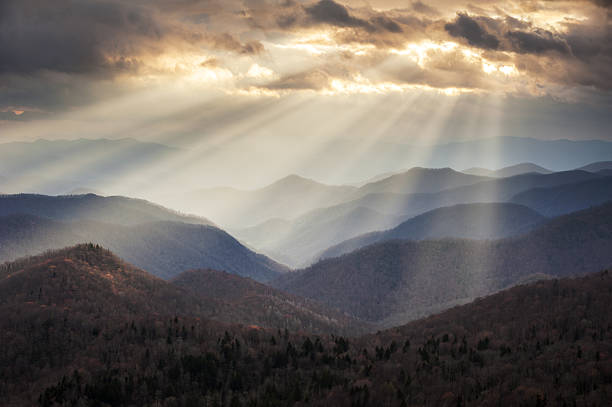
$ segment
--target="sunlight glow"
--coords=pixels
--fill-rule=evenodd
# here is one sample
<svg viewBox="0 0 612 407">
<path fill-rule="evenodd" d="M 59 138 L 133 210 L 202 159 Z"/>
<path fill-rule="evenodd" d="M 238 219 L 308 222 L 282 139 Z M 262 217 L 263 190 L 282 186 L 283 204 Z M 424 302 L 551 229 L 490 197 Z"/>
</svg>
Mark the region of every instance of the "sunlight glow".
<svg viewBox="0 0 612 407">
<path fill-rule="evenodd" d="M 261 66 L 258 64 L 253 64 L 249 69 L 246 74 L 247 77 L 255 78 L 257 79 L 266 78 L 270 78 L 274 76 L 275 76 L 275 74 L 272 70 L 265 67 Z"/>
<path fill-rule="evenodd" d="M 318 31 L 313 33 L 304 33 L 284 43 L 266 43 L 267 46 L 281 49 L 298 50 L 304 51 L 313 55 L 321 55 L 332 52 L 346 52 L 360 56 L 366 55 L 370 51 L 377 48 L 371 44 L 343 43 L 339 43 L 332 38 L 332 33 L 325 31 Z"/>
<path fill-rule="evenodd" d="M 439 51 L 447 53 L 457 48 L 458 44 L 454 42 L 447 41 L 439 43 L 428 41 L 422 41 L 424 42 L 408 44 L 405 49 L 391 49 L 389 53 L 393 54 L 411 57 L 419 66 L 423 67 L 425 66 L 425 62 L 429 57 L 429 51 Z"/>
</svg>

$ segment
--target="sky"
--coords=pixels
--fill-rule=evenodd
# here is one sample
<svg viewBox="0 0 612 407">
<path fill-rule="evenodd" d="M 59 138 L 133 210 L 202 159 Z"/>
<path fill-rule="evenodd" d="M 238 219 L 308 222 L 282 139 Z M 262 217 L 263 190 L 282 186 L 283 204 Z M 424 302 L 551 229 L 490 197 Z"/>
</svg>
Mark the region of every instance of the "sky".
<svg viewBox="0 0 612 407">
<path fill-rule="evenodd" d="M 612 2 L 608 0 L 540 1 L 531 0 L 493 1 L 306 0 L 3 0 L 0 4 L 0 142 L 87 138 L 130 138 L 159 142 L 193 151 L 185 160 L 214 160 L 238 166 L 245 161 L 274 160 L 277 168 L 265 176 L 279 175 L 295 161 L 316 161 L 317 152 L 336 140 L 352 140 L 361 152 L 381 143 L 435 144 L 466 139 L 506 136 L 612 140 L 612 39 L 610 34 Z"/>
</svg>

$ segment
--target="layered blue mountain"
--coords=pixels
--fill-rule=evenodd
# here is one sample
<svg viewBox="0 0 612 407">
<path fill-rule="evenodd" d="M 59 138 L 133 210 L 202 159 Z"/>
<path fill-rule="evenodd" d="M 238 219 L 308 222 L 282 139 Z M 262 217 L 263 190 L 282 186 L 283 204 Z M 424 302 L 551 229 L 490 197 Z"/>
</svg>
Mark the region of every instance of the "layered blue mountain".
<svg viewBox="0 0 612 407">
<path fill-rule="evenodd" d="M 100 197 L 92 195 L 55 197 L 25 194 L 0 197 L 0 261 L 5 261 L 51 249 L 56 249 L 84 242 L 92 242 L 110 248 L 127 261 L 157 276 L 167 279 L 189 269 L 211 268 L 264 281 L 270 280 L 288 269 L 263 255 L 253 252 L 224 231 L 212 225 L 203 218 L 182 215 L 144 201 L 118 197 Z"/>
<path fill-rule="evenodd" d="M 506 178 L 491 178 L 472 176 L 466 181 L 465 175 L 448 168 L 444 169 L 419 169 L 411 170 L 399 176 L 415 181 L 410 185 L 427 185 L 427 179 L 445 178 L 459 180 L 460 186 L 451 187 L 453 182 L 438 182 L 438 186 L 447 188 L 433 192 L 418 192 L 422 189 L 411 190 L 398 188 L 396 183 L 389 183 L 385 180 L 362 187 L 358 191 L 382 190 L 377 185 L 390 185 L 390 192 L 381 192 L 369 193 L 338 205 L 317 209 L 290 221 L 265 222 L 257 226 L 246 229 L 231 229 L 232 233 L 248 244 L 275 258 L 291 266 L 302 267 L 316 261 L 325 249 L 362 234 L 393 228 L 402 222 L 413 217 L 435 209 L 460 204 L 509 202 L 516 194 L 536 188 L 551 187 L 595 179 L 603 178 L 605 174 L 582 171 L 570 171 L 547 174 L 529 173 Z M 398 185 L 408 185 L 405 181 Z M 463 182 L 472 182 L 466 186 Z"/>
<path fill-rule="evenodd" d="M 473 167 L 462 171 L 464 173 L 483 176 L 502 178 L 514 176 L 529 173 L 551 174 L 552 171 L 532 163 L 520 163 L 518 164 L 506 167 L 496 170 L 492 170 L 484 168 Z"/>
<path fill-rule="evenodd" d="M 305 269 L 282 276 L 273 282 L 274 286 L 289 292 L 315 300 L 363 319 L 380 323 L 384 326 L 392 326 L 426 314 L 533 279 L 566 277 L 608 267 L 612 262 L 612 202 L 604 205 L 556 218 L 526 234 L 499 240 L 444 239 L 419 241 L 405 240 L 394 240 L 377 243 L 339 257 L 323 260 Z"/>
<path fill-rule="evenodd" d="M 440 239 L 445 237 L 475 239 L 496 239 L 508 237 L 528 232 L 544 222 L 546 218 L 537 212 L 525 206 L 509 203 L 477 203 L 475 204 L 463 204 L 435 209 L 410 219 L 391 229 L 385 231 L 373 232 L 351 239 L 329 248 L 321 254 L 321 258 L 337 257 L 341 255 L 378 242 L 398 239 L 411 240 Z"/>
</svg>

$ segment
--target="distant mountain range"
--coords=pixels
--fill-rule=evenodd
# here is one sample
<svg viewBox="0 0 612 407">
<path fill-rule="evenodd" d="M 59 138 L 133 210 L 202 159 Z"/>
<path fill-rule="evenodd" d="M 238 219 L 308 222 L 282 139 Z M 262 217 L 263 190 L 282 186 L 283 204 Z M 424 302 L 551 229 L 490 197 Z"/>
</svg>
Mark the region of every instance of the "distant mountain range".
<svg viewBox="0 0 612 407">
<path fill-rule="evenodd" d="M 193 179 L 181 186 L 184 173 L 174 164 L 185 162 L 195 152 L 189 148 L 179 149 L 161 144 L 129 139 L 80 139 L 76 140 L 38 140 L 34 142 L 17 142 L 0 144 L 0 175 L 7 179 L 0 183 L 0 193 L 28 192 L 50 194 L 63 194 L 83 186 L 113 194 L 126 194 L 146 190 L 153 194 L 168 189 L 175 191 L 194 191 Z M 400 169 L 418 166 L 432 168 L 449 167 L 459 169 L 476 167 L 495 168 L 514 166 L 518 163 L 529 163 L 555 171 L 563 171 L 582 167 L 591 163 L 612 160 L 612 143 L 604 141 L 543 140 L 521 137 L 499 137 L 433 145 L 417 145 L 385 142 L 375 143 L 363 152 L 361 144 L 349 139 L 339 139 L 321 146 L 316 167 L 308 163 L 291 165 L 286 171 L 337 185 L 348 184 L 360 179 L 377 180 L 376 174 L 393 175 L 404 171 Z M 343 158 L 364 157 L 364 159 L 344 162 Z M 205 185 L 211 185 L 212 177 L 204 176 Z M 247 226 L 266 220 L 262 219 L 242 226 Z M 380 157 L 376 160 L 370 160 L 365 157 Z M 165 194 L 154 195 L 156 200 Z M 212 215 L 198 212 L 206 217 Z"/>
<path fill-rule="evenodd" d="M 405 219 L 400 216 L 386 215 L 366 207 L 333 207 L 328 209 L 317 209 L 293 221 L 271 220 L 252 228 L 231 230 L 231 232 L 241 240 L 283 263 L 293 267 L 300 267 L 309 264 L 316 255 L 327 248 L 344 240 L 348 237 L 358 236 L 369 231 L 387 227 L 391 227 Z"/>
<path fill-rule="evenodd" d="M 351 175 L 351 181 L 371 178 L 374 174 L 393 173 L 400 172 L 404 169 L 417 166 L 429 168 L 451 167 L 455 169 L 480 168 L 494 169 L 512 166 L 522 163 L 531 163 L 553 171 L 568 171 L 595 162 L 612 160 L 612 142 L 600 140 L 545 140 L 527 137 L 508 137 L 504 136 L 447 143 L 422 145 L 396 142 L 385 142 L 373 143 L 364 151 L 361 145 L 348 137 L 331 141 L 321 148 L 321 154 L 317 158 L 318 166 L 312 166 L 310 162 L 294 171 L 307 176 L 335 183 L 347 182 L 340 176 L 335 177 L 334 164 L 338 164 L 338 157 L 363 157 L 342 167 L 345 173 Z"/>
<path fill-rule="evenodd" d="M 462 171 L 463 173 L 481 176 L 496 177 L 501 178 L 530 173 L 550 174 L 552 171 L 532 163 L 522 163 L 495 170 L 484 168 L 473 167 Z M 599 172 L 605 170 L 612 170 L 612 161 L 603 161 L 601 162 L 596 162 L 574 169 L 578 171 Z"/>
<path fill-rule="evenodd" d="M 473 175 L 455 171 L 450 168 L 435 168 L 437 169 L 415 167 L 404 172 L 391 175 L 383 179 L 368 183 L 359 188 L 358 192 L 354 196 L 355 198 L 375 193 L 398 193 L 403 194 L 416 193 L 433 193 L 448 189 L 474 184 L 486 180 L 486 176 Z"/>
<path fill-rule="evenodd" d="M 272 218 L 290 219 L 320 207 L 335 205 L 348 199 L 358 189 L 350 186 L 335 186 L 327 185 L 295 175 L 290 175 L 263 188 L 249 191 L 230 188 L 217 188 L 205 189 L 177 196 L 168 197 L 167 202 L 186 211 L 201 214 L 205 213 L 216 222 L 226 227 L 242 227 L 259 224 Z"/>
<path fill-rule="evenodd" d="M 456 172 L 448 168 L 436 169 L 413 168 L 402 173 L 394 174 L 379 180 L 368 183 L 360 187 L 327 185 L 295 175 L 290 175 L 263 188 L 249 191 L 230 188 L 214 188 L 197 191 L 169 199 L 168 203 L 185 211 L 200 214 L 205 214 L 216 222 L 231 229 L 243 229 L 247 226 L 251 227 L 275 219 L 300 222 L 299 217 L 312 211 L 354 200 L 372 193 L 424 193 L 437 192 L 444 189 L 473 184 L 488 178 Z"/>
<path fill-rule="evenodd" d="M 579 168 L 577 169 L 580 170 L 592 172 L 599 172 L 605 170 L 611 170 L 612 168 L 612 161 L 603 161 L 601 162 L 597 162 L 589 164 Z"/>
<path fill-rule="evenodd" d="M 612 174 L 609 176 L 581 182 L 562 185 L 550 188 L 538 188 L 529 190 L 515 195 L 510 201 L 527 206 L 548 217 L 557 216 L 599 205 L 612 200 Z M 604 173 L 601 171 L 596 174 Z"/>
<path fill-rule="evenodd" d="M 609 161 L 612 157 L 612 143 L 600 140 L 587 140 L 583 141 L 571 140 L 543 140 L 525 137 L 507 137 L 502 137 L 456 142 L 434 146 L 427 157 L 425 166 L 430 167 L 448 166 L 454 168 L 468 168 L 472 167 L 495 168 L 506 167 L 522 163 L 533 163 L 539 166 L 555 171 L 565 171 L 599 161 Z"/>
<path fill-rule="evenodd" d="M 443 189 L 432 193 L 401 193 L 388 192 L 370 193 L 356 199 L 333 206 L 315 210 L 289 222 L 275 222 L 272 229 L 270 222 L 246 229 L 231 229 L 232 233 L 251 246 L 293 267 L 300 267 L 315 261 L 325 249 L 362 234 L 391 228 L 410 218 L 438 208 L 460 204 L 508 202 L 516 195 L 534 188 L 551 187 L 594 179 L 603 178 L 602 174 L 583 171 L 568 171 L 548 174 L 529 173 L 506 178 L 484 178 L 479 182 L 472 184 Z M 439 178 L 442 173 L 452 179 L 464 180 L 459 173 L 450 169 L 438 170 L 423 170 L 419 169 L 417 173 L 418 181 L 426 184 L 428 177 Z M 447 183 L 438 181 L 438 185 L 451 186 L 452 182 Z"/>
<path fill-rule="evenodd" d="M 521 163 L 496 170 L 492 170 L 484 168 L 473 167 L 462 171 L 463 173 L 481 176 L 494 177 L 501 178 L 530 173 L 550 174 L 552 171 L 532 163 Z"/>
<path fill-rule="evenodd" d="M 612 264 L 612 202 L 605 205 L 557 218 L 524 235 L 500 240 L 482 240 L 450 239 L 417 241 L 393 240 L 374 244 L 340 257 L 323 260 L 304 270 L 284 275 L 272 282 L 275 287 L 305 297 L 313 299 L 361 318 L 392 326 L 513 285 L 536 278 L 562 277 L 589 272 Z"/>
<path fill-rule="evenodd" d="M 410 219 L 391 229 L 379 232 L 373 232 L 351 239 L 329 248 L 321 254 L 321 258 L 337 257 L 341 255 L 378 242 L 400 239 L 407 240 L 437 239 L 447 237 L 474 239 L 497 239 L 525 233 L 543 223 L 547 219 L 535 211 L 524 206 L 510 203 L 478 203 L 474 204 L 463 204 L 435 209 Z"/>
</svg>

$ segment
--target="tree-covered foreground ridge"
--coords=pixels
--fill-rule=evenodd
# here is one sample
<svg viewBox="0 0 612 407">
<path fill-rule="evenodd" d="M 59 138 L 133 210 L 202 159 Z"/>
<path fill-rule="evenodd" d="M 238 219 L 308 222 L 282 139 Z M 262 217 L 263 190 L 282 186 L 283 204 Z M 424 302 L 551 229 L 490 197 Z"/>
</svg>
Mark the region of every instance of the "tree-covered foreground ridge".
<svg viewBox="0 0 612 407">
<path fill-rule="evenodd" d="M 207 312 L 203 302 L 183 289 L 125 263 L 103 248 L 87 244 L 7 263 L 0 267 L 0 400 L 7 406 L 388 406 L 607 406 L 612 398 L 612 275 L 605 270 L 577 278 L 541 281 L 513 288 L 404 326 L 363 336 L 354 337 L 215 322 L 202 316 Z"/>
</svg>

